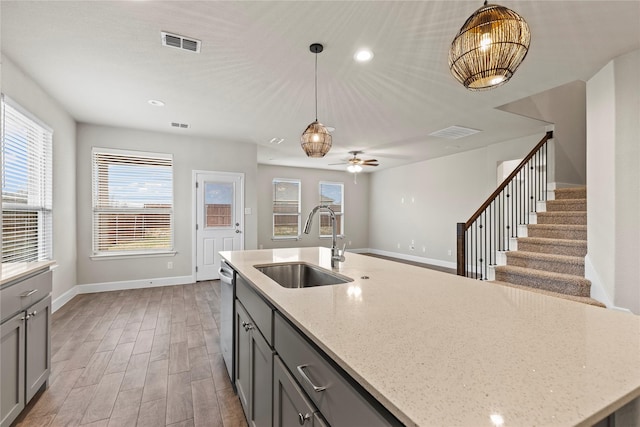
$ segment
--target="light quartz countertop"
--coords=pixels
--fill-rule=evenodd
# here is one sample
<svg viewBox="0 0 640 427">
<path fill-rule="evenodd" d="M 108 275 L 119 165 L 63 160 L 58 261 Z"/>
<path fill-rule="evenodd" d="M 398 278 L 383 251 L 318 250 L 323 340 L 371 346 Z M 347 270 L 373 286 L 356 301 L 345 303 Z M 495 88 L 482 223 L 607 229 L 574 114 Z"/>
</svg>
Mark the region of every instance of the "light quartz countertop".
<svg viewBox="0 0 640 427">
<path fill-rule="evenodd" d="M 596 307 L 512 288 L 499 286 L 432 270 L 346 252 L 346 260 L 333 270 L 354 279 L 351 283 L 300 289 L 283 288 L 252 266 L 260 264 L 302 261 L 330 269 L 330 251 L 325 248 L 285 249 L 221 252 L 222 256 L 268 300 L 403 423 L 410 426 L 590 426 L 640 395 L 640 316 Z"/>
<path fill-rule="evenodd" d="M 55 261 L 39 261 L 35 262 L 4 263 L 2 263 L 2 275 L 0 281 L 0 286 L 4 286 L 5 284 L 25 277 L 39 270 L 49 269 L 56 265 Z"/>
</svg>

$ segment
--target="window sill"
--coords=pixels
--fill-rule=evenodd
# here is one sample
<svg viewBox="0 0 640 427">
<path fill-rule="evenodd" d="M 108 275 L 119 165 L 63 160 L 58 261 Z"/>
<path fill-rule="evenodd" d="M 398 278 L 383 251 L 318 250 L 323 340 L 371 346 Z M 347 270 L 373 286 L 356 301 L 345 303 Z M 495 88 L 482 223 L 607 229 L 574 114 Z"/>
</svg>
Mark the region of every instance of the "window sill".
<svg viewBox="0 0 640 427">
<path fill-rule="evenodd" d="M 321 239 L 332 239 L 332 236 L 330 235 L 322 235 L 318 237 Z M 339 239 L 344 239 L 345 236 L 343 235 L 337 235 L 336 238 Z"/>
<path fill-rule="evenodd" d="M 92 255 L 89 259 L 98 261 L 107 260 L 129 259 L 136 258 L 162 257 L 173 256 L 177 255 L 177 251 L 164 251 L 160 252 L 147 252 L 125 253 L 104 254 Z"/>
<path fill-rule="evenodd" d="M 299 235 L 298 237 L 272 237 L 271 240 L 274 241 L 299 241 L 300 239 Z"/>
</svg>

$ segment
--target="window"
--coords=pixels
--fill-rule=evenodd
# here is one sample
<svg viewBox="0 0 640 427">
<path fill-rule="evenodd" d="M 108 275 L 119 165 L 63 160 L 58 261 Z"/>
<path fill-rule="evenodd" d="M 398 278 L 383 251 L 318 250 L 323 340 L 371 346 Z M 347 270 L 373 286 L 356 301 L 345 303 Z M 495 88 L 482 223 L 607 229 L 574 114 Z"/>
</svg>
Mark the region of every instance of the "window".
<svg viewBox="0 0 640 427">
<path fill-rule="evenodd" d="M 282 179 L 273 179 L 273 239 L 298 239 L 300 235 L 300 217 L 301 195 L 301 185 L 300 180 Z"/>
<path fill-rule="evenodd" d="M 343 183 L 321 182 L 319 187 L 320 189 L 320 204 L 329 206 L 334 211 L 336 218 L 336 231 L 338 235 L 344 235 L 344 197 L 343 193 L 344 187 Z M 320 224 L 319 237 L 332 237 L 332 231 L 331 218 L 329 213 L 320 211 Z"/>
<path fill-rule="evenodd" d="M 165 253 L 173 250 L 173 172 L 171 155 L 94 148 L 92 153 L 93 163 L 93 254 L 98 256 L 107 255 L 129 255 Z"/>
<path fill-rule="evenodd" d="M 2 161 L 2 263 L 10 263 L 39 261 L 51 259 L 52 253 L 52 130 L 24 110 L 19 105 L 2 95 L 1 105 L 2 109 L 1 149 Z"/>
</svg>

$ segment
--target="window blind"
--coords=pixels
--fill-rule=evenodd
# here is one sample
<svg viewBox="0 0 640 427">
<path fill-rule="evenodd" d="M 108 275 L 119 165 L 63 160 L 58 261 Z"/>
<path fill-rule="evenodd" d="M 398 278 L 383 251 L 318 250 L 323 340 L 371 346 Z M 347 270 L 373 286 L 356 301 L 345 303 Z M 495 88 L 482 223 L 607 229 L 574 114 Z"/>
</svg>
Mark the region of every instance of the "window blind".
<svg viewBox="0 0 640 427">
<path fill-rule="evenodd" d="M 39 261 L 51 259 L 52 253 L 52 131 L 20 106 L 3 95 L 1 103 L 2 109 L 1 145 L 2 161 L 2 263 L 13 263 Z"/>
<path fill-rule="evenodd" d="M 344 235 L 344 187 L 343 183 L 322 182 L 322 180 L 319 184 L 319 188 L 320 204 L 329 206 L 334 211 L 336 218 L 336 229 L 338 235 Z M 326 212 L 320 212 L 319 231 L 319 237 L 327 237 L 332 236 L 332 227 L 330 214 Z"/>
<path fill-rule="evenodd" d="M 285 239 L 298 238 L 300 235 L 300 201 L 301 197 L 300 180 L 273 179 L 273 239 Z"/>
<path fill-rule="evenodd" d="M 173 250 L 173 168 L 172 155 L 94 148 L 92 153 L 93 163 L 93 255 L 120 255 L 164 252 Z"/>
</svg>

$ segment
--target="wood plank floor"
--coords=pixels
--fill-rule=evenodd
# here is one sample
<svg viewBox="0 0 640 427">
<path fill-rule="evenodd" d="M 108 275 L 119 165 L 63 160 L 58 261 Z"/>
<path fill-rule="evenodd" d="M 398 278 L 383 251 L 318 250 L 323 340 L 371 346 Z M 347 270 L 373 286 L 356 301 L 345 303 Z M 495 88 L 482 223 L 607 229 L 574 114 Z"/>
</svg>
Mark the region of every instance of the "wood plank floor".
<svg viewBox="0 0 640 427">
<path fill-rule="evenodd" d="M 16 422 L 16 426 L 82 426 L 103 427 L 212 426 L 231 427 L 247 425 L 238 398 L 234 393 L 222 359 L 218 335 L 220 281 L 184 285 L 78 295 L 52 315 L 52 371 L 48 388 L 35 397 Z"/>
</svg>

